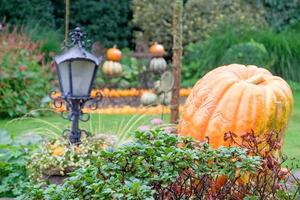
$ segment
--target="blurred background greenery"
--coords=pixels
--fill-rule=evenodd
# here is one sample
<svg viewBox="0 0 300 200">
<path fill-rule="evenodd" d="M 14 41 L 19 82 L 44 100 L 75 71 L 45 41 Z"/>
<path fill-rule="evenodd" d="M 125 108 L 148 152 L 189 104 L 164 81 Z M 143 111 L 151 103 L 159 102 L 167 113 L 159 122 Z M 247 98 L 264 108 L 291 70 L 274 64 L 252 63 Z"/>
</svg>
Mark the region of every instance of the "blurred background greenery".
<svg viewBox="0 0 300 200">
<path fill-rule="evenodd" d="M 183 86 L 190 87 L 206 72 L 219 65 L 236 62 L 244 64 L 255 64 L 267 68 L 286 79 L 300 82 L 300 76 L 298 70 L 300 44 L 299 39 L 300 21 L 300 0 L 226 0 L 222 1 L 214 0 L 185 0 L 183 30 L 184 28 L 184 53 Z M 117 44 L 119 48 L 127 48 L 132 51 L 142 40 L 150 45 L 154 40 L 164 44 L 168 51 L 168 59 L 171 55 L 172 35 L 171 25 L 172 21 L 172 13 L 171 0 L 88 0 L 71 1 L 70 8 L 70 30 L 78 25 L 84 28 L 88 33 L 90 38 L 104 48 Z M 0 2 L 0 19 L 4 24 L 23 26 L 26 32 L 34 41 L 44 41 L 40 50 L 48 56 L 50 52 L 58 52 L 63 38 L 65 7 L 64 1 L 56 0 L 5 0 Z M 123 65 L 132 66 L 131 60 L 127 59 Z M 138 82 L 134 81 L 132 87 L 136 86 Z M 251 58 L 242 55 L 247 55 L 251 54 Z"/>
<path fill-rule="evenodd" d="M 181 82 L 183 87 L 192 87 L 204 74 L 218 66 L 231 63 L 252 64 L 269 69 L 273 74 L 283 77 L 289 83 L 293 90 L 295 101 L 294 109 L 288 129 L 283 152 L 290 157 L 286 164 L 292 168 L 292 163 L 300 165 L 299 157 L 300 101 L 300 0 L 184 0 L 183 27 L 183 57 L 182 78 Z M 26 138 L 33 138 L 33 133 L 38 132 L 42 135 L 50 135 L 55 132 L 60 136 L 64 128 L 69 128 L 69 123 L 56 115 L 32 111 L 39 108 L 43 104 L 48 107 L 49 99 L 46 94 L 57 87 L 57 80 L 52 58 L 62 50 L 64 38 L 65 14 L 65 0 L 0 0 L 0 136 L 0 153 L 6 153 L 8 148 L 14 152 L 9 156 L 5 154 L 0 154 L 0 197 L 16 196 L 28 178 L 23 154 L 15 144 L 6 142 L 14 138 L 19 142 L 26 142 Z M 100 69 L 97 73 L 96 87 L 123 88 L 139 88 L 147 86 L 144 81 L 143 76 L 155 76 L 147 71 L 149 61 L 147 56 L 137 58 L 134 54 L 146 50 L 155 41 L 164 45 L 167 51 L 166 60 L 171 64 L 172 52 L 172 0 L 70 0 L 70 30 L 78 26 L 88 33 L 88 37 L 93 43 L 93 50 L 98 56 L 103 54 L 105 50 L 116 44 L 122 51 L 123 55 L 121 62 L 123 66 L 123 76 L 112 79 L 104 77 Z M 141 116 L 133 115 L 100 115 L 94 114 L 89 122 L 81 123 L 81 127 L 95 133 L 105 133 L 117 135 L 121 135 L 123 139 L 127 137 L 129 132 L 142 125 L 149 124 L 149 120 L 161 116 L 153 115 Z M 43 113 L 41 117 L 36 113 Z M 26 115 L 22 118 L 15 118 Z M 6 136 L 10 134 L 12 138 Z"/>
<path fill-rule="evenodd" d="M 182 74 L 182 87 L 191 87 L 208 71 L 218 66 L 231 63 L 252 64 L 267 68 L 273 73 L 282 77 L 286 80 L 295 84 L 300 83 L 300 0 L 184 0 L 183 40 L 184 52 Z M 148 63 L 147 59 L 135 58 L 134 53 L 142 46 L 147 47 L 155 41 L 163 44 L 167 50 L 166 60 L 170 63 L 172 51 L 172 13 L 171 0 L 84 0 L 70 1 L 70 30 L 80 25 L 88 34 L 99 54 L 103 54 L 105 50 L 115 44 L 122 50 L 124 55 L 121 62 L 124 70 L 123 76 L 115 79 L 105 79 L 100 70 L 97 76 L 96 87 L 131 88 L 145 87 L 143 80 Z M 36 46 L 37 51 L 26 50 L 30 54 L 43 56 L 41 65 L 48 83 L 52 82 L 52 88 L 56 86 L 54 69 L 51 65 L 52 57 L 61 51 L 64 37 L 65 2 L 60 0 L 5 0 L 0 2 L 0 21 L 6 28 L 1 37 L 0 58 L 0 64 L 3 73 L 9 71 L 11 64 L 15 69 L 21 65 L 29 66 L 31 73 L 35 73 L 32 66 L 32 59 L 17 60 L 8 64 L 3 58 L 12 53 L 14 43 L 8 39 L 10 34 L 15 34 L 14 38 L 18 38 L 17 33 L 27 33 L 28 41 Z M 15 98 L 7 98 L 7 95 L 24 96 L 28 88 L 14 86 L 23 82 L 13 83 L 7 80 L 12 76 L 0 77 L 6 80 L 6 87 L 24 89 L 22 94 L 18 91 L 3 91 L 0 95 L 3 99 L 17 99 Z M 14 103 L 7 102 L 0 105 L 0 115 L 13 117 L 26 113 L 29 109 L 21 108 L 19 113 L 8 113 L 5 108 Z M 40 80 L 30 81 L 42 85 L 46 81 Z M 12 31 L 18 29 L 16 34 Z M 46 96 L 46 86 L 44 92 Z"/>
</svg>

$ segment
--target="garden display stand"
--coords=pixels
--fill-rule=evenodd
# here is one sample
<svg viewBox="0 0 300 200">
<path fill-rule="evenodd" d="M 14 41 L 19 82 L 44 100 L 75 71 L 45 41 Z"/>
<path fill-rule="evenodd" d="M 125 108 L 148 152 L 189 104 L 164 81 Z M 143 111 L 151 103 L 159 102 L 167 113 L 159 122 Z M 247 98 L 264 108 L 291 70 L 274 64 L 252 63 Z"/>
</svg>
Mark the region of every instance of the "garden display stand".
<svg viewBox="0 0 300 200">
<path fill-rule="evenodd" d="M 174 85 L 174 77 L 170 71 L 167 71 L 163 73 L 161 77 L 160 83 L 160 87 L 162 98 L 162 104 L 164 104 L 166 100 L 166 97 L 167 93 L 171 92 Z M 161 118 L 162 120 L 164 116 L 164 107 L 162 107 Z"/>
</svg>

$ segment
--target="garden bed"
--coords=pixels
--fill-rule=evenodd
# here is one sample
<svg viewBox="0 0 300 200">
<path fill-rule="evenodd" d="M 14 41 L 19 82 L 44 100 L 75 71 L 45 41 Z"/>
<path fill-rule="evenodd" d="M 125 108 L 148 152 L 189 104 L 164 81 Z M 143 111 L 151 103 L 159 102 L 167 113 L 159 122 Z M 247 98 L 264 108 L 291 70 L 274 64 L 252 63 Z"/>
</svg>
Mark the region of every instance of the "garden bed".
<svg viewBox="0 0 300 200">
<path fill-rule="evenodd" d="M 141 94 L 148 92 L 153 92 L 153 90 L 147 89 L 125 89 L 127 90 L 109 89 L 105 88 L 100 90 L 93 90 L 90 96 L 95 97 L 100 94 L 102 97 L 99 108 L 95 110 L 89 109 L 89 103 L 86 104 L 86 108 L 83 111 L 86 113 L 115 114 L 155 114 L 170 113 L 170 107 L 166 105 L 156 104 L 149 106 L 143 106 L 141 102 Z M 191 90 L 190 88 L 182 88 L 180 91 L 180 105 L 179 110 L 182 111 L 183 109 L 183 105 L 185 101 Z M 66 109 L 65 106 L 57 108 L 57 111 L 62 111 Z M 60 97 L 61 93 L 57 93 L 53 98 Z"/>
</svg>

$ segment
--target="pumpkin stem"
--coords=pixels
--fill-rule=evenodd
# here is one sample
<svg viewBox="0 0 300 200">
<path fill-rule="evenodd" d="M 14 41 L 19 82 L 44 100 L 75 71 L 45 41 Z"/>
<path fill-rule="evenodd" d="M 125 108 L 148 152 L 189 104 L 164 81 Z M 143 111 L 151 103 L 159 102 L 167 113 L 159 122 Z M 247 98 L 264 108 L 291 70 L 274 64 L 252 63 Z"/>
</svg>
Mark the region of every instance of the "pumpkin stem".
<svg viewBox="0 0 300 200">
<path fill-rule="evenodd" d="M 117 45 L 115 44 L 114 43 L 113 48 L 117 48 Z"/>
<path fill-rule="evenodd" d="M 251 83 L 257 85 L 265 81 L 265 79 L 263 75 L 259 74 L 259 75 L 252 76 L 252 77 L 246 80 L 246 82 Z"/>
</svg>

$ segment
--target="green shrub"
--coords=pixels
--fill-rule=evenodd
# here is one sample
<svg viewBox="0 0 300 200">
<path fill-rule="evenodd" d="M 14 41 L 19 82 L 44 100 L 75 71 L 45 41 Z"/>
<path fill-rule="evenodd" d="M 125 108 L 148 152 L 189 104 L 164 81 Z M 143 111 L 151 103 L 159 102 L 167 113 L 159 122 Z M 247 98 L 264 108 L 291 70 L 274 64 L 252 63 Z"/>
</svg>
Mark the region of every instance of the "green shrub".
<svg viewBox="0 0 300 200">
<path fill-rule="evenodd" d="M 39 107 L 41 99 L 49 92 L 49 88 L 51 75 L 48 71 L 47 67 L 43 65 L 44 61 L 44 56 L 39 51 L 40 44 L 34 42 L 24 34 L 20 33 L 15 29 L 12 33 L 5 31 L 0 35 L 0 64 L 1 68 L 0 85 L 0 117 L 12 117 L 19 116 L 28 112 L 32 109 Z"/>
<path fill-rule="evenodd" d="M 23 190 L 23 186 L 29 181 L 29 174 L 26 167 L 28 155 L 28 149 L 20 145 L 14 143 L 10 135 L 4 129 L 0 129 L 0 138 L 1 136 L 0 146 L 0 197 L 15 197 L 21 195 Z"/>
<path fill-rule="evenodd" d="M 40 52 L 44 54 L 46 62 L 47 61 L 52 61 L 53 57 L 53 54 L 58 53 L 61 49 L 64 38 L 61 30 L 55 30 L 46 26 L 42 26 L 44 24 L 31 22 L 24 26 L 24 31 L 28 37 L 29 37 L 35 42 L 41 43 L 39 48 Z"/>
<path fill-rule="evenodd" d="M 227 50 L 221 60 L 221 64 L 223 65 L 228 64 L 235 63 L 247 65 L 255 65 L 261 67 L 267 67 L 267 66 L 269 59 L 268 53 L 266 49 L 263 44 L 258 43 L 253 40 L 250 41 L 250 42 L 234 45 Z"/>
<path fill-rule="evenodd" d="M 266 48 L 269 53 L 270 57 L 270 69 L 273 73 L 282 77 L 287 80 L 295 81 L 300 83 L 300 70 L 299 66 L 300 60 L 300 39 L 299 41 L 300 34 L 299 30 L 295 31 L 286 30 L 279 33 L 276 33 L 270 30 L 265 30 L 267 31 L 262 31 L 255 33 L 255 37 L 252 37 L 258 42 L 263 44 Z"/>
<path fill-rule="evenodd" d="M 120 82 L 119 87 L 124 88 L 135 88 L 140 86 L 140 75 L 143 70 L 143 62 L 141 59 L 137 59 L 133 57 L 132 56 L 133 52 L 128 49 L 122 49 L 123 57 L 121 61 L 121 62 L 123 69 L 122 78 Z"/>
<path fill-rule="evenodd" d="M 300 41 L 296 39 L 300 37 L 300 31 L 288 30 L 277 33 L 269 29 L 255 30 L 244 29 L 243 31 L 238 31 L 225 24 L 219 31 L 215 31 L 207 40 L 190 44 L 186 49 L 183 61 L 182 78 L 183 86 L 191 86 L 204 75 L 209 71 L 224 64 L 225 55 L 229 49 L 237 46 L 234 48 L 240 47 L 237 45 L 248 43 L 253 40 L 262 45 L 263 45 L 268 53 L 266 56 L 267 60 L 264 61 L 268 68 L 271 72 L 284 78 L 284 79 L 293 81 L 300 82 L 300 69 L 298 65 L 300 62 Z M 254 52 L 256 57 L 262 58 L 262 50 Z M 251 55 L 247 55 L 246 59 L 250 59 Z M 227 65 L 231 60 L 226 60 Z M 255 63 L 257 61 L 251 60 Z"/>
<path fill-rule="evenodd" d="M 92 155 L 91 165 L 80 169 L 70 174 L 72 176 L 66 180 L 62 186 L 56 186 L 50 185 L 47 189 L 39 188 L 35 185 L 27 189 L 26 193 L 20 199 L 158 199 L 161 197 L 169 197 L 173 199 L 187 198 L 190 194 L 186 189 L 192 185 L 194 181 L 199 181 L 199 187 L 203 187 L 202 197 L 208 197 L 215 181 L 218 177 L 226 174 L 229 182 L 236 179 L 236 172 L 238 168 L 241 174 L 252 173 L 260 166 L 260 158 L 256 156 L 248 156 L 246 150 L 234 147 L 230 148 L 222 147 L 216 150 L 211 149 L 207 143 L 200 143 L 188 138 L 184 138 L 169 134 L 159 129 L 142 132 L 137 131 L 134 135 L 135 140 L 115 149 L 108 149 Z M 192 178 L 185 181 L 185 177 Z M 236 162 L 231 161 L 236 158 Z"/>
<path fill-rule="evenodd" d="M 289 81 L 288 83 L 290 86 L 293 92 L 300 92 L 300 83 L 292 81 Z"/>
<path fill-rule="evenodd" d="M 226 50 L 230 48 L 231 46 L 240 43 L 241 38 L 237 37 L 238 33 L 229 26 L 224 26 L 223 31 L 221 32 L 217 31 L 210 37 L 204 41 L 189 44 L 186 49 L 184 53 L 183 61 L 182 74 L 182 85 L 185 87 L 189 87 L 193 86 L 196 82 L 198 80 L 208 72 L 218 66 L 221 58 L 225 55 Z"/>
</svg>

